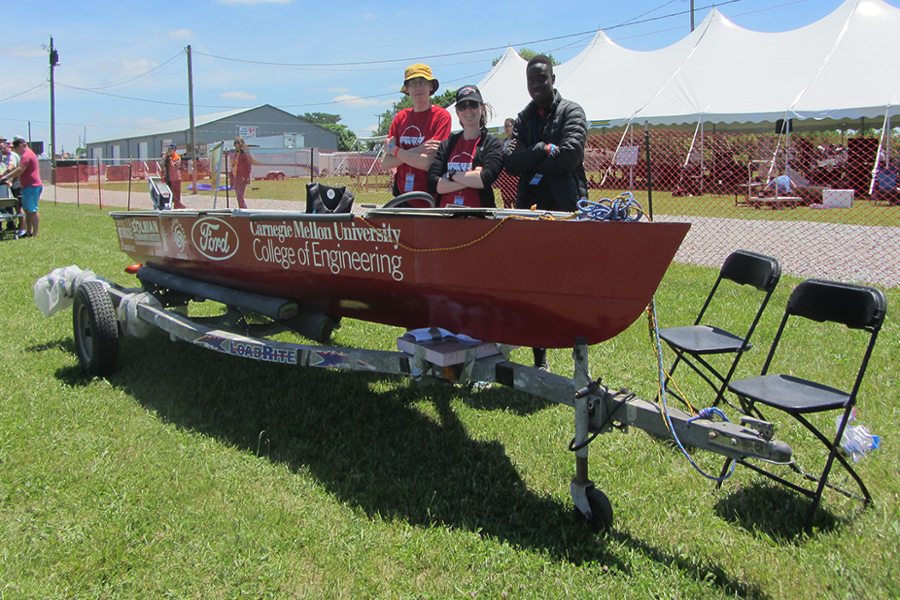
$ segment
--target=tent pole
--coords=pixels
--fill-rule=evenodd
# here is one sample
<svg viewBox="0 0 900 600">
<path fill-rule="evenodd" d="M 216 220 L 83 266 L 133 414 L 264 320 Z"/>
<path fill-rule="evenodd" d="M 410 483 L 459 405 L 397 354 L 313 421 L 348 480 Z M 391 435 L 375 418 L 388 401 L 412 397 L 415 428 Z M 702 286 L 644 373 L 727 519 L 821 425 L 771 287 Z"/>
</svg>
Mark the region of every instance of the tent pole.
<svg viewBox="0 0 900 600">
<path fill-rule="evenodd" d="M 889 140 L 890 122 L 889 107 L 885 113 L 882 131 L 879 141 L 879 145 L 870 178 L 870 182 L 867 194 L 871 197 L 874 192 L 878 174 L 881 157 L 885 156 L 885 167 L 889 167 L 889 149 L 885 150 L 886 140 Z"/>
<path fill-rule="evenodd" d="M 600 182 L 599 185 L 601 189 L 614 169 L 614 167 L 618 166 L 618 160 L 617 158 L 626 138 L 632 130 L 633 124 L 633 119 L 630 119 L 627 124 L 622 136 L 619 141 L 614 154 L 613 158 L 608 165 Z"/>
<path fill-rule="evenodd" d="M 645 144 L 646 166 L 646 177 L 648 197 L 648 213 L 650 221 L 653 221 L 652 183 L 652 168 L 650 148 L 649 126 L 648 121 L 645 121 Z"/>
<path fill-rule="evenodd" d="M 634 190 L 634 164 L 629 165 L 629 190 Z M 631 129 L 629 144 L 632 148 L 634 145 L 634 140 L 633 129 Z"/>
<path fill-rule="evenodd" d="M 700 161 L 699 184 L 699 196 L 704 194 L 705 155 L 705 128 L 701 116 L 700 127 Z"/>
</svg>

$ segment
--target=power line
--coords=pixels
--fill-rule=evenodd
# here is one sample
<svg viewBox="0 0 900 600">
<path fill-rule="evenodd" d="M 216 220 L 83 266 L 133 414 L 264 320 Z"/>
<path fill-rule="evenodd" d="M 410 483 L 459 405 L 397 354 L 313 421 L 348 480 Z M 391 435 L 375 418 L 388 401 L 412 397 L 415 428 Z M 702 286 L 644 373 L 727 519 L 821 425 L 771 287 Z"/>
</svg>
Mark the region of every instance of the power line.
<svg viewBox="0 0 900 600">
<path fill-rule="evenodd" d="M 307 70 L 331 69 L 339 67 L 359 67 L 384 64 L 403 63 L 415 60 L 421 61 L 434 59 L 504 50 L 509 46 L 522 47 L 541 43 L 591 35 L 596 34 L 597 29 L 581 32 L 511 44 L 480 49 L 430 55 L 370 61 L 330 63 L 278 63 L 262 61 L 256 61 L 216 55 L 200 52 L 195 52 L 215 59 L 254 65 Z M 691 11 L 687 10 L 642 20 L 624 23 L 605 28 L 600 27 L 604 32 L 619 28 L 652 22 L 684 15 Z M 719 3 L 706 6 L 694 10 L 702 10 L 745 1 L 747 0 L 727 0 Z"/>
<path fill-rule="evenodd" d="M 180 51 L 179 53 L 163 63 L 143 73 L 125 81 L 96 88 L 77 88 L 85 91 L 89 91 L 93 92 L 120 86 L 131 82 L 146 76 L 166 66 L 170 63 L 184 54 L 184 51 Z"/>
<path fill-rule="evenodd" d="M 33 87 L 13 95 L 3 99 L 0 99 L 0 103 L 2 103 L 12 99 L 30 92 L 41 87 L 46 87 L 48 83 L 44 82 Z"/>
</svg>

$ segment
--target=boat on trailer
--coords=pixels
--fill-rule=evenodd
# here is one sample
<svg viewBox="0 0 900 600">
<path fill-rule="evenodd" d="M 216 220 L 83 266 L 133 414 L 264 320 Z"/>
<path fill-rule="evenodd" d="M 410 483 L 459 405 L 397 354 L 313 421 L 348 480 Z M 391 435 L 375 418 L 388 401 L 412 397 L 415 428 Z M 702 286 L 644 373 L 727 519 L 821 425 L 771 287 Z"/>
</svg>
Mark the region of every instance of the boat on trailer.
<svg viewBox="0 0 900 600">
<path fill-rule="evenodd" d="M 572 347 L 578 337 L 593 345 L 611 338 L 628 328 L 644 311 L 690 227 L 687 223 L 580 221 L 568 213 L 458 208 L 437 209 L 377 208 L 358 214 L 313 214 L 297 211 L 249 210 L 201 210 L 113 212 L 121 250 L 137 262 L 156 271 L 240 291 L 291 300 L 301 313 L 353 318 L 413 329 L 435 327 L 488 342 L 547 348 Z"/>
<path fill-rule="evenodd" d="M 637 319 L 646 307 L 690 226 L 679 223 L 577 221 L 570 215 L 497 210 L 375 209 L 363 214 L 317 215 L 296 212 L 244 210 L 113 212 L 122 251 L 143 265 L 134 271 L 142 286 L 129 289 L 73 266 L 57 269 L 35 283 L 35 302 L 47 316 L 71 304 L 75 345 L 82 368 L 91 375 L 109 375 L 117 369 L 120 336 L 141 337 L 155 327 L 174 339 L 233 356 L 289 365 L 405 376 L 422 383 L 442 380 L 464 385 L 495 383 L 573 408 L 575 433 L 568 449 L 574 453 L 576 472 L 569 489 L 576 510 L 588 523 L 608 529 L 613 523 L 613 508 L 607 496 L 595 486 L 588 473 L 588 446 L 598 434 L 611 432 L 615 425 L 632 426 L 734 459 L 752 457 L 783 463 L 790 461 L 791 447 L 773 438 L 773 425 L 744 416 L 739 425 L 672 409 L 666 410 L 625 390 L 614 392 L 590 375 L 589 346 L 615 336 Z M 485 353 L 477 341 L 435 362 L 429 341 L 409 341 L 405 352 L 336 347 L 279 341 L 271 337 L 287 329 L 324 341 L 325 325 L 341 315 L 412 328 L 436 327 L 488 341 L 496 350 Z M 570 378 L 510 361 L 510 345 L 573 348 L 574 375 Z M 215 300 L 227 305 L 226 314 L 210 317 L 188 317 L 187 305 L 190 300 Z M 270 318 L 263 324 L 243 318 L 250 311 Z"/>
</svg>

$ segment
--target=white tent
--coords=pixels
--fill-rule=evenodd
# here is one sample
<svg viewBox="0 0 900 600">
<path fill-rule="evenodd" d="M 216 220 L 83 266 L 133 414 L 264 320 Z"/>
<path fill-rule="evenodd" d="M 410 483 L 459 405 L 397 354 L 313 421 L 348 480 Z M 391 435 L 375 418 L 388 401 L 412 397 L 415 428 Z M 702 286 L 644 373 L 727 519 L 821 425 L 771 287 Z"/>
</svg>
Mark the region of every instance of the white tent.
<svg viewBox="0 0 900 600">
<path fill-rule="evenodd" d="M 581 54 L 554 69 L 557 88 L 564 97 L 580 103 L 594 127 L 628 124 L 675 125 L 702 122 L 720 124 L 770 123 L 779 119 L 794 119 L 795 128 L 802 121 L 824 124 L 846 119 L 883 119 L 890 116 L 900 98 L 900 73 L 891 61 L 900 32 L 900 10 L 880 0 L 847 0 L 836 11 L 809 26 L 782 33 L 759 33 L 736 26 L 715 8 L 692 33 L 669 47 L 649 52 L 633 51 L 614 44 L 601 29 Z M 525 84 L 525 61 L 511 47 L 479 85 L 484 98 L 496 109 L 489 127 L 502 127 L 503 118 L 515 116 L 530 101 Z"/>
</svg>

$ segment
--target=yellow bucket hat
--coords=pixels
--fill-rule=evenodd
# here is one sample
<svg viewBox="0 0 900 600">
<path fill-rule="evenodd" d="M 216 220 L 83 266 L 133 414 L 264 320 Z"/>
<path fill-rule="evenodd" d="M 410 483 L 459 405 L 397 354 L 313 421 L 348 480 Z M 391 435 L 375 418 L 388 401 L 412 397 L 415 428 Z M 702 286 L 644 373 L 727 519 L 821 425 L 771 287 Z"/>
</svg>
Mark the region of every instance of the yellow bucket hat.
<svg viewBox="0 0 900 600">
<path fill-rule="evenodd" d="M 416 63 L 406 68 L 404 76 L 404 84 L 399 90 L 401 93 L 408 94 L 406 83 L 412 79 L 420 77 L 432 82 L 432 89 L 431 94 L 433 95 L 439 87 L 439 81 L 433 77 L 431 69 L 429 66 L 422 63 Z"/>
</svg>

